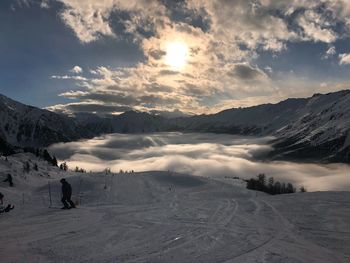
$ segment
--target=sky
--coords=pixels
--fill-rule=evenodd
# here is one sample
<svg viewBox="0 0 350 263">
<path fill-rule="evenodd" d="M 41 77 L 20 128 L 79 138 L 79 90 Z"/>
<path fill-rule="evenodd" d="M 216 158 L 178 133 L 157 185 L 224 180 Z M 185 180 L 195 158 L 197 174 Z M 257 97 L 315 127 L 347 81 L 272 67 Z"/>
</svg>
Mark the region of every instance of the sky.
<svg viewBox="0 0 350 263">
<path fill-rule="evenodd" d="M 290 97 L 306 97 L 316 93 L 325 93 L 349 88 L 350 78 L 350 1 L 344 0 L 109 0 L 0 0 L 0 93 L 24 103 L 58 112 L 70 114 L 84 112 L 102 114 L 119 114 L 128 110 L 134 110 L 150 112 L 180 111 L 191 114 L 213 113 L 227 108 L 252 106 L 264 103 L 274 103 Z"/>
</svg>

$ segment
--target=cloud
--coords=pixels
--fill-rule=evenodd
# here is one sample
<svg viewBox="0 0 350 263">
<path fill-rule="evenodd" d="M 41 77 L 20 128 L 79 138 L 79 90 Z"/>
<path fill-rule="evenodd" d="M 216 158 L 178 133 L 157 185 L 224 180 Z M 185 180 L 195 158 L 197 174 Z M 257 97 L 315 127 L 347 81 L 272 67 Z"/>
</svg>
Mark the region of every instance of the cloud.
<svg viewBox="0 0 350 263">
<path fill-rule="evenodd" d="M 349 53 L 345 53 L 343 54 L 339 54 L 339 64 L 342 65 L 346 65 L 350 64 L 350 55 Z"/>
<path fill-rule="evenodd" d="M 271 138 L 247 138 L 229 135 L 202 134 L 161 133 L 157 134 L 129 135 L 123 134 L 108 135 L 84 141 L 58 144 L 52 145 L 49 150 L 62 161 L 67 161 L 70 167 L 78 166 L 88 170 L 101 171 L 108 167 L 115 172 L 121 170 L 149 171 L 156 170 L 167 170 L 203 176 L 224 178 L 226 176 L 238 176 L 242 178 L 250 178 L 264 172 L 268 177 L 272 176 L 277 180 L 291 182 L 299 186 L 304 185 L 310 190 L 347 190 L 350 185 L 348 175 L 349 165 L 332 165 L 302 164 L 287 162 L 260 162 L 255 159 L 259 156 L 264 156 L 271 148 L 268 143 Z"/>
<path fill-rule="evenodd" d="M 75 66 L 69 71 L 76 74 L 79 74 L 83 72 L 83 69 L 79 66 L 75 65 L 77 66 Z"/>
<path fill-rule="evenodd" d="M 261 70 L 257 68 L 255 68 L 247 64 L 235 64 L 231 72 L 228 72 L 228 74 L 235 76 L 241 79 L 248 80 L 252 80 L 257 79 L 262 77 L 266 77 L 265 73 Z"/>
<path fill-rule="evenodd" d="M 47 9 L 50 8 L 49 4 L 49 0 L 42 0 L 40 4 L 40 7 L 43 8 Z"/>
<path fill-rule="evenodd" d="M 82 1 L 74 0 L 57 0 L 64 4 L 65 9 L 61 12 L 60 17 L 67 26 L 71 28 L 82 43 L 88 43 L 96 40 L 103 36 L 112 37 L 117 37 L 117 34 L 113 31 L 110 20 L 112 14 L 117 11 L 129 14 L 128 17 L 121 21 L 123 24 L 126 32 L 134 34 L 135 38 L 139 37 L 139 29 L 138 24 L 147 25 L 151 28 L 147 29 L 151 32 L 153 24 L 162 23 L 161 21 L 158 21 L 158 17 L 165 11 L 163 5 L 159 2 L 155 0 L 102 0 L 98 1 L 92 0 L 86 0 Z M 143 30 L 147 31 L 146 26 Z"/>
<path fill-rule="evenodd" d="M 52 106 L 48 107 L 45 109 L 52 111 L 65 114 L 70 115 L 73 113 L 84 113 L 105 114 L 119 114 L 132 109 L 131 108 L 126 106 L 111 105 L 103 103 L 89 102 L 80 102 L 78 103 L 59 104 Z"/>
<path fill-rule="evenodd" d="M 84 104 L 93 102 L 104 103 L 118 107 L 129 107 L 142 111 L 170 111 L 178 109 L 186 113 L 206 113 L 218 111 L 225 106 L 230 108 L 249 104 L 247 98 L 251 101 L 250 106 L 257 102 L 269 102 L 292 96 L 311 95 L 314 90 L 320 87 L 320 83 L 291 74 L 280 72 L 278 68 L 271 71 L 269 67 L 258 66 L 255 62 L 261 52 L 270 52 L 275 56 L 288 49 L 289 44 L 299 42 L 318 42 L 325 43 L 330 47 L 322 58 L 327 58 L 335 55 L 334 41 L 347 37 L 350 30 L 350 3 L 345 0 L 312 0 L 308 1 L 292 0 L 288 1 L 264 0 L 257 1 L 237 0 L 185 0 L 173 5 L 166 1 L 150 0 L 104 0 L 98 1 L 58 0 L 64 5 L 59 16 L 62 20 L 75 34 L 82 43 L 89 43 L 105 37 L 111 37 L 118 41 L 133 41 L 138 47 L 143 56 L 139 62 L 132 66 L 113 68 L 102 66 L 90 69 L 91 77 L 69 76 L 52 76 L 57 79 L 75 79 L 80 93 L 63 92 L 61 96 L 75 99 Z M 188 50 L 186 66 L 182 69 L 177 69 L 167 65 L 165 60 L 168 45 L 175 42 L 185 43 Z M 340 64 L 346 64 L 346 58 L 340 57 Z M 293 84 L 298 83 L 298 88 L 292 88 L 288 81 Z M 282 76 L 289 80 L 283 82 Z M 67 104 L 67 111 L 72 110 Z M 83 72 L 73 72 L 79 74 Z"/>
<path fill-rule="evenodd" d="M 98 5 L 94 4 L 89 1 L 62 0 L 61 2 L 65 5 L 65 8 L 60 15 L 61 18 L 66 25 L 73 29 L 74 33 L 81 42 L 86 43 L 97 40 L 101 36 L 110 36 L 114 38 L 115 34 L 109 24 L 108 20 L 111 10 L 109 6 L 105 5 L 109 1 L 103 1 Z"/>
<path fill-rule="evenodd" d="M 336 33 L 335 33 L 331 27 L 333 25 L 328 21 L 327 21 L 325 17 L 318 13 L 312 10 L 309 10 L 305 12 L 298 18 L 298 25 L 303 28 L 306 39 L 307 38 L 316 42 L 332 43 L 336 41 L 337 37 Z"/>
<path fill-rule="evenodd" d="M 57 75 L 53 75 L 52 74 L 51 79 L 56 79 L 67 80 L 69 79 L 79 81 L 85 81 L 88 80 L 84 77 L 80 76 L 75 76 L 63 75 L 61 76 Z"/>
<path fill-rule="evenodd" d="M 334 56 L 337 52 L 336 53 L 336 48 L 334 46 L 330 46 L 322 57 L 322 59 L 327 59 Z"/>
</svg>

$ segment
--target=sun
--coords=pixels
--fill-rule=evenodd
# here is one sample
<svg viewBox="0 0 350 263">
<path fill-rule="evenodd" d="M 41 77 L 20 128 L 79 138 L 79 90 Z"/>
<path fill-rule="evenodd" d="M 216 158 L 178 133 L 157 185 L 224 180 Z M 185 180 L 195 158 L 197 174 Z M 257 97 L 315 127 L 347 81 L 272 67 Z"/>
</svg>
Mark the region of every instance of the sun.
<svg viewBox="0 0 350 263">
<path fill-rule="evenodd" d="M 166 49 L 165 63 L 169 66 L 174 68 L 177 69 L 181 69 L 185 67 L 187 63 L 188 57 L 188 47 L 186 43 L 180 42 L 171 42 L 167 44 Z"/>
</svg>

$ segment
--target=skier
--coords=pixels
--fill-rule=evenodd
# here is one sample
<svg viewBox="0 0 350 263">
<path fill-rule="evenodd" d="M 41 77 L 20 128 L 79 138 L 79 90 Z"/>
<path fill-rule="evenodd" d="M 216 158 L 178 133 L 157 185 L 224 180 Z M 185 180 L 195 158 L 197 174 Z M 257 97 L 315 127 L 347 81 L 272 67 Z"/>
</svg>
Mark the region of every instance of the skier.
<svg viewBox="0 0 350 263">
<path fill-rule="evenodd" d="M 9 186 L 12 187 L 13 187 L 13 183 L 11 174 L 7 174 L 7 178 L 2 182 L 9 182 Z"/>
<path fill-rule="evenodd" d="M 1 205 L 0 206 L 0 213 L 2 213 L 7 212 L 5 213 L 9 212 L 9 211 L 14 209 L 14 208 L 13 204 L 12 206 L 9 204 L 5 207 Z"/>
<path fill-rule="evenodd" d="M 8 212 L 13 209 L 14 209 L 14 208 L 13 204 L 12 206 L 9 204 L 5 207 L 3 203 L 3 200 L 4 196 L 0 191 L 0 213 Z"/>
<path fill-rule="evenodd" d="M 60 181 L 62 185 L 62 196 L 63 196 L 61 200 L 64 205 L 64 207 L 62 207 L 62 209 L 66 209 L 75 208 L 75 204 L 71 201 L 72 190 L 71 186 L 64 178 L 60 180 Z M 69 202 L 69 206 L 68 204 Z"/>
</svg>

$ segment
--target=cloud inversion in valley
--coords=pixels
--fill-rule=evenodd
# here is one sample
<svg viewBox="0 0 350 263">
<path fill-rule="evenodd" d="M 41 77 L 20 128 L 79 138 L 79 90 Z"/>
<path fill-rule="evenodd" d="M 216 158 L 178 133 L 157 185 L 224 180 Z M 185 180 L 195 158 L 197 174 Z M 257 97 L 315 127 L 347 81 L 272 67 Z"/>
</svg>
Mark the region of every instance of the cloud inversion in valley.
<svg viewBox="0 0 350 263">
<path fill-rule="evenodd" d="M 112 171 L 117 172 L 121 169 L 131 171 L 131 170 L 140 171 L 167 170 L 203 176 L 223 178 L 237 176 L 247 179 L 255 176 L 260 173 L 265 173 L 268 177 L 272 176 L 277 180 L 292 182 L 299 186 L 304 185 L 310 190 L 346 190 L 350 185 L 350 180 L 348 175 L 349 165 L 336 164 L 324 165 L 287 162 L 263 162 L 255 159 L 265 155 L 271 148 L 268 143 L 271 137 L 257 138 L 242 137 L 229 135 L 207 134 L 158 133 L 160 134 L 136 135 L 113 134 L 79 142 L 62 143 L 51 146 L 50 151 L 61 160 L 67 161 L 71 168 L 78 166 L 87 170 L 100 171 L 110 167 Z"/>
</svg>

